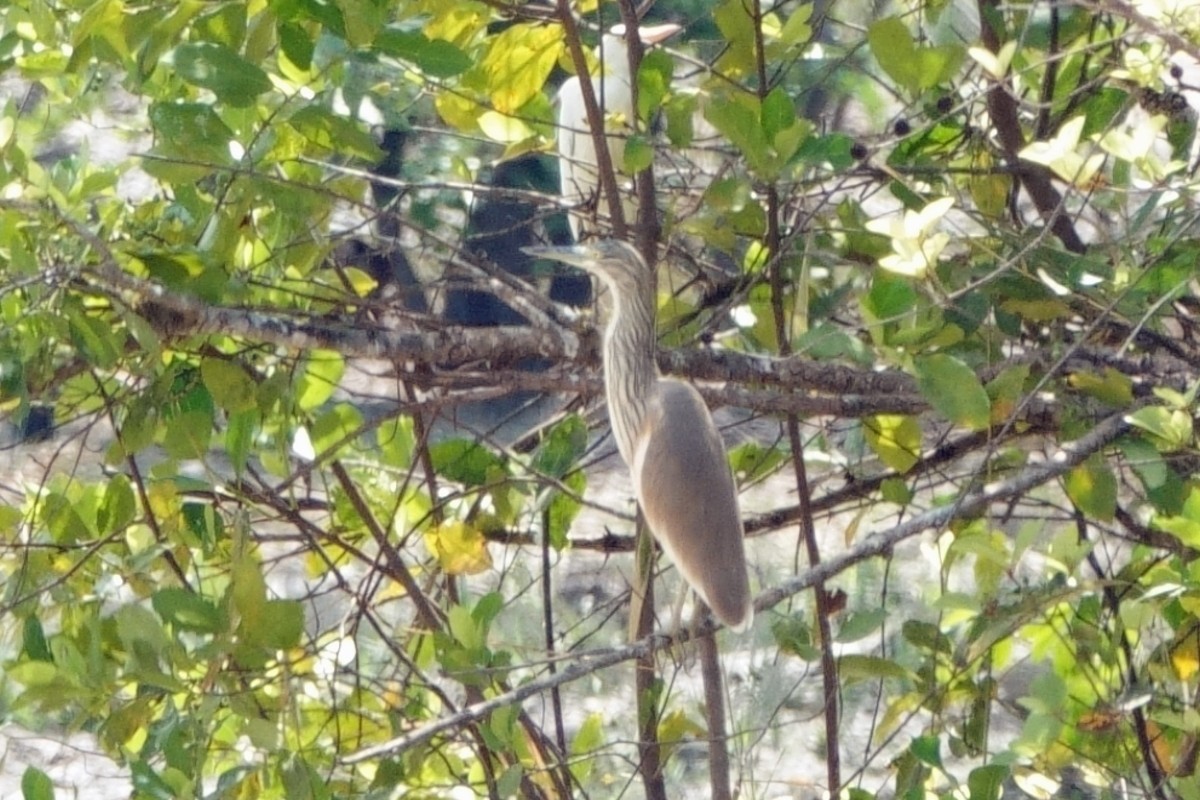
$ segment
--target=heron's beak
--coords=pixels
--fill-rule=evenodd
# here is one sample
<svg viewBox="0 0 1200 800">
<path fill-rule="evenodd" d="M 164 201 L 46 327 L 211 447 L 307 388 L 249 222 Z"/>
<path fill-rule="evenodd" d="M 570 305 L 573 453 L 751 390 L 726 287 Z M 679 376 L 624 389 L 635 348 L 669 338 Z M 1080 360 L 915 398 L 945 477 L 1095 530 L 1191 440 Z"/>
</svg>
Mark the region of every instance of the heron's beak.
<svg viewBox="0 0 1200 800">
<path fill-rule="evenodd" d="M 642 43 L 647 46 L 661 42 L 683 30 L 682 26 L 672 23 L 646 26 L 638 26 L 638 35 Z M 610 34 L 621 38 L 625 37 L 626 29 L 623 24 L 616 24 L 609 30 Z"/>
<path fill-rule="evenodd" d="M 525 247 L 521 250 L 530 256 L 554 260 L 587 270 L 591 264 L 597 260 L 598 256 L 594 248 L 586 244 L 580 245 L 556 246 L 543 246 Z"/>
<path fill-rule="evenodd" d="M 681 31 L 683 28 L 679 25 L 671 23 L 649 26 L 639 26 L 638 33 L 641 40 L 645 45 L 650 45 L 658 43 Z"/>
</svg>

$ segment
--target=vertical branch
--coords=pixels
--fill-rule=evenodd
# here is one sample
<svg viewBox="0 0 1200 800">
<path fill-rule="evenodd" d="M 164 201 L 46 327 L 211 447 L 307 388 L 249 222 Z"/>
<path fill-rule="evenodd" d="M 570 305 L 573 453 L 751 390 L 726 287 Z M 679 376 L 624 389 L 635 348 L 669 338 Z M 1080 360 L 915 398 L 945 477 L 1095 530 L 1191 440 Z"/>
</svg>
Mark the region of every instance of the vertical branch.
<svg viewBox="0 0 1200 800">
<path fill-rule="evenodd" d="M 638 730 L 639 771 L 647 800 L 668 800 L 663 777 L 661 745 L 658 740 L 659 706 L 659 693 L 654 651 L 652 647 L 635 661 L 635 698 L 637 710 Z M 644 520 L 639 509 L 637 526 L 638 530 L 635 561 L 635 582 L 631 606 L 631 640 L 636 641 L 650 636 L 654 629 L 654 600 L 652 579 L 655 549 Z"/>
<path fill-rule="evenodd" d="M 815 582 L 814 587 L 817 627 L 820 635 L 825 733 L 827 748 L 826 768 L 827 790 L 831 796 L 837 796 L 840 789 L 840 738 L 838 665 L 834 654 L 830 621 L 832 604 L 823 582 Z M 767 186 L 767 223 L 766 244 L 769 254 L 768 274 L 771 290 L 773 319 L 780 355 L 785 358 L 792 353 L 784 299 L 785 289 L 781 255 L 783 240 L 780 224 L 780 202 L 777 185 L 772 183 Z M 800 529 L 810 568 L 818 566 L 821 560 L 810 503 L 810 492 L 798 419 L 794 413 L 789 413 L 785 422 L 797 491 Z M 769 89 L 763 37 L 761 0 L 755 0 L 753 8 L 759 101 L 767 96 Z M 807 295 L 795 297 L 795 303 L 808 303 Z"/>
<path fill-rule="evenodd" d="M 660 232 L 652 164 L 635 175 L 634 181 L 637 204 L 637 218 L 634 222 L 635 244 L 648 264 L 654 265 Z M 639 17 L 633 0 L 619 0 L 618 5 L 622 21 L 625 27 L 629 61 L 631 100 L 633 113 L 630 123 L 631 129 L 636 132 L 641 130 L 638 96 L 638 74 L 644 51 L 639 30 Z"/>
<path fill-rule="evenodd" d="M 552 675 L 557 672 L 555 653 L 555 643 L 552 602 L 553 596 L 551 580 L 550 545 L 550 513 L 548 508 L 542 512 L 542 575 L 545 646 L 547 657 L 548 671 Z M 558 686 L 554 686 L 551 691 L 551 700 L 555 726 L 555 740 L 561 757 L 559 763 L 562 783 L 570 798 L 570 774 L 566 759 L 567 747 L 562 707 L 561 693 Z"/>
<path fill-rule="evenodd" d="M 715 630 L 699 637 L 697 643 L 702 672 L 709 743 L 709 767 L 711 800 L 731 800 L 730 763 L 726 730 L 725 695 Z"/>
<path fill-rule="evenodd" d="M 627 239 L 627 228 L 612 160 L 605 134 L 604 115 L 601 111 L 587 65 L 587 60 L 580 40 L 578 27 L 571 12 L 568 0 L 557 0 L 558 17 L 564 29 L 569 51 L 579 79 L 582 97 L 596 154 L 598 176 L 602 193 L 609 206 L 614 238 Z"/>
<path fill-rule="evenodd" d="M 1011 93 L 1013 87 L 1005 80 L 995 79 L 987 92 L 988 113 L 997 132 L 997 136 L 1009 164 L 1019 168 L 1016 173 L 1021 186 L 1025 188 L 1042 218 L 1048 222 L 1054 234 L 1071 253 L 1084 253 L 1087 248 L 1062 208 L 1062 197 L 1053 184 L 1050 171 L 1041 165 L 1020 161 L 1018 154 L 1026 142 L 1021 132 L 1017 105 Z M 981 39 L 985 47 L 993 53 L 998 53 L 1001 47 L 999 34 L 993 25 L 1001 12 L 998 0 L 977 0 L 981 24 Z"/>
</svg>

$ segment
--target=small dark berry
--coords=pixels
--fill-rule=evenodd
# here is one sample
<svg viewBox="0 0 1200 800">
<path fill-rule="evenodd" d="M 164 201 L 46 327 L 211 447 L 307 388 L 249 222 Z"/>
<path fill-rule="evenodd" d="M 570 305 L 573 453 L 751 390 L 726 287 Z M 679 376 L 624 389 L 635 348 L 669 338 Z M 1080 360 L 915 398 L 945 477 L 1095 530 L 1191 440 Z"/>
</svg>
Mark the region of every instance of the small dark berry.
<svg viewBox="0 0 1200 800">
<path fill-rule="evenodd" d="M 894 124 L 894 131 L 897 136 L 907 136 L 911 131 L 911 125 L 906 119 L 899 119 Z"/>
<path fill-rule="evenodd" d="M 857 160 L 864 160 L 868 155 L 868 149 L 863 143 L 856 142 L 851 146 L 850 153 L 851 157 Z"/>
<path fill-rule="evenodd" d="M 942 96 L 937 100 L 936 107 L 938 112 L 942 114 L 947 114 L 953 109 L 953 99 L 949 96 Z"/>
<path fill-rule="evenodd" d="M 1178 80 L 1182 79 L 1183 73 L 1182 67 L 1176 64 L 1172 64 L 1170 68 L 1170 75 L 1173 79 Z"/>
</svg>

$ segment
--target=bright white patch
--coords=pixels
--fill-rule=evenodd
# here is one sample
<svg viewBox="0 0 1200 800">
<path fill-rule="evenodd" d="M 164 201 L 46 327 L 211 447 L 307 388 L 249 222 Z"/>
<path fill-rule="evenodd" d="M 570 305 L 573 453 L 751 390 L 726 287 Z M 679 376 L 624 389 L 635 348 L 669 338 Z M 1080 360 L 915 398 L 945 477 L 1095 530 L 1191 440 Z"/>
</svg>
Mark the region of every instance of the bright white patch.
<svg viewBox="0 0 1200 800">
<path fill-rule="evenodd" d="M 732 309 L 731 314 L 731 318 L 738 327 L 745 328 L 753 327 L 758 321 L 756 315 L 749 305 L 739 305 Z"/>
<path fill-rule="evenodd" d="M 316 456 L 315 449 L 312 443 L 311 438 L 306 428 L 300 427 L 294 432 L 291 448 L 294 455 L 303 460 L 311 462 L 315 460 Z"/>
</svg>

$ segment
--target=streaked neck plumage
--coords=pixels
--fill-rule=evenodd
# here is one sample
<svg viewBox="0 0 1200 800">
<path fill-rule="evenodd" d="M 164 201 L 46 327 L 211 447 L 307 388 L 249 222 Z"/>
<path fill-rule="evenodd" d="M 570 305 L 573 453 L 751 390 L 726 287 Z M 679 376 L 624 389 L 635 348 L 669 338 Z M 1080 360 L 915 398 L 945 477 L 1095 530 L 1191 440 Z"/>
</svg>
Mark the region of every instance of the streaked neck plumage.
<svg viewBox="0 0 1200 800">
<path fill-rule="evenodd" d="M 650 269 L 639 263 L 639 268 L 623 270 L 620 274 L 601 274 L 602 279 L 612 295 L 603 342 L 603 357 L 610 419 L 619 451 L 628 465 L 634 464 L 635 442 L 645 416 L 652 386 L 660 377 L 655 359 L 656 341 L 654 306 L 654 277 Z"/>
</svg>

